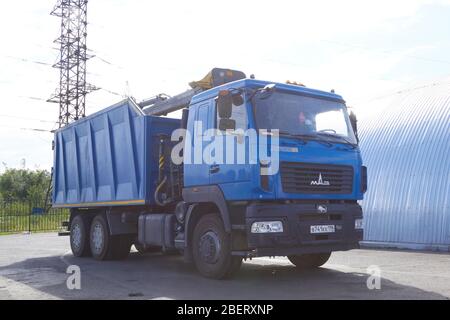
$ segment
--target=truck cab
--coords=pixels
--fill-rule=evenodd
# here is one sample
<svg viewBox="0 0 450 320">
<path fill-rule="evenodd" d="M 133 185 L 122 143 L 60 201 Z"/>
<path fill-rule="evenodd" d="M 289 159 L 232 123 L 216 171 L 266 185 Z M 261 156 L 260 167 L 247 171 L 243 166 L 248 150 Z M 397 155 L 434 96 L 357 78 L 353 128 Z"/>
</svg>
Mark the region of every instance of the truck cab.
<svg viewBox="0 0 450 320">
<path fill-rule="evenodd" d="M 190 158 L 184 160 L 184 181 L 183 200 L 199 207 L 203 202 L 213 203 L 225 230 L 233 239 L 232 255 L 244 257 L 267 256 L 288 256 L 297 266 L 312 266 L 324 263 L 331 252 L 356 248 L 363 235 L 362 222 L 362 210 L 357 201 L 362 199 L 366 188 L 366 177 L 355 133 L 343 98 L 336 94 L 306 88 L 301 86 L 248 79 L 244 79 L 211 89 L 195 96 L 190 103 L 187 131 L 191 133 L 184 142 Z M 220 237 L 208 236 L 204 240 L 213 251 L 220 249 Z M 211 250 L 204 250 L 203 255 L 212 255 Z"/>
</svg>

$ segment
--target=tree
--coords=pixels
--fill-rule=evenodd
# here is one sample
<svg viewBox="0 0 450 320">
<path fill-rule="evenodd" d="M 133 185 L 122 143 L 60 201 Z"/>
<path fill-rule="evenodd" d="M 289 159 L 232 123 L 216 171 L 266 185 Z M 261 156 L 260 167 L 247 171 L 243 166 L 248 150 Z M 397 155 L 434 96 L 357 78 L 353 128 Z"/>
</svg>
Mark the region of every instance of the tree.
<svg viewBox="0 0 450 320">
<path fill-rule="evenodd" d="M 29 200 L 37 202 L 45 198 L 49 185 L 51 176 L 49 172 L 45 170 L 38 170 L 34 171 L 21 169 L 7 169 L 0 177 L 0 198 L 7 200 L 11 199 L 18 200 Z"/>
</svg>

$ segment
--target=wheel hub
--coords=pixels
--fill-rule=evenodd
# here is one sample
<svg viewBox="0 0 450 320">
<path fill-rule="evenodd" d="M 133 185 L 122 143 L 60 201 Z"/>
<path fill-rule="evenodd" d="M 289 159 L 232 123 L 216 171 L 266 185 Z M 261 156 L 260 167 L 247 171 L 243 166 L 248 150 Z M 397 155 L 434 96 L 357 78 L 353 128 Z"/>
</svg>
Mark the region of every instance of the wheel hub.
<svg viewBox="0 0 450 320">
<path fill-rule="evenodd" d="M 82 237 L 81 232 L 81 228 L 79 224 L 75 224 L 72 229 L 71 233 L 72 243 L 75 248 L 79 249 L 81 245 L 81 241 Z"/>
<path fill-rule="evenodd" d="M 219 238 L 217 234 L 212 231 L 208 231 L 200 238 L 199 247 L 200 256 L 203 261 L 210 264 L 214 264 L 218 261 L 221 247 Z"/>
<path fill-rule="evenodd" d="M 104 242 L 103 233 L 103 229 L 101 225 L 99 224 L 95 224 L 93 229 L 92 238 L 93 250 L 98 253 L 102 251 L 103 247 L 103 240 Z"/>
</svg>

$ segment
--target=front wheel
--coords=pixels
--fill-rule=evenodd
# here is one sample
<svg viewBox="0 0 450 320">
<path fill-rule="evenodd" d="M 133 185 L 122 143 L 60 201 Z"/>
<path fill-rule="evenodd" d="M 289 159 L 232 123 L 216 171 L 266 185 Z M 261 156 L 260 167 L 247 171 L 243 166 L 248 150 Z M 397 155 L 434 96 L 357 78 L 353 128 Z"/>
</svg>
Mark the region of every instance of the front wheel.
<svg viewBox="0 0 450 320">
<path fill-rule="evenodd" d="M 240 268 L 243 258 L 231 255 L 231 236 L 225 231 L 221 218 L 216 214 L 208 214 L 200 218 L 194 229 L 192 247 L 193 259 L 197 269 L 203 276 L 215 279 L 223 279 L 232 276 Z"/>
<path fill-rule="evenodd" d="M 327 262 L 331 255 L 331 251 L 326 253 L 305 254 L 299 255 L 294 255 L 288 256 L 288 258 L 297 268 L 304 269 L 318 268 Z"/>
</svg>

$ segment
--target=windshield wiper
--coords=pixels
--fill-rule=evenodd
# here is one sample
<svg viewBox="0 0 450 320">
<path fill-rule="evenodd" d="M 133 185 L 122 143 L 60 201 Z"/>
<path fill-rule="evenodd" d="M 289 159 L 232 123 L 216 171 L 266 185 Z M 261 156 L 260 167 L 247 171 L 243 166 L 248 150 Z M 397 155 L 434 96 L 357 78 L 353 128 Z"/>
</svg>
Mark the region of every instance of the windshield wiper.
<svg viewBox="0 0 450 320">
<path fill-rule="evenodd" d="M 317 135 L 307 134 L 295 134 L 285 131 L 279 131 L 280 135 L 283 135 L 295 138 L 299 138 L 300 139 L 306 144 L 308 140 L 312 140 L 316 142 L 320 143 L 328 147 L 331 147 L 332 145 L 333 144 L 328 141 L 322 140 L 321 139 L 317 139 Z"/>
<path fill-rule="evenodd" d="M 258 93 L 265 93 L 267 94 L 265 97 L 261 98 L 263 100 L 269 98 L 272 94 L 273 93 L 276 86 L 276 85 L 272 83 L 273 84 L 268 84 L 264 87 L 263 88 L 259 88 L 253 91 L 250 95 L 247 100 L 247 102 L 252 100 Z"/>
<path fill-rule="evenodd" d="M 304 146 L 305 145 L 309 142 L 305 139 L 305 137 L 299 135 L 293 134 L 289 132 L 285 131 L 279 131 L 279 135 L 281 136 L 285 136 L 295 138 L 300 139 Z"/>
<path fill-rule="evenodd" d="M 334 134 L 323 132 L 317 132 L 316 135 L 326 136 L 327 137 L 340 139 L 344 141 L 347 144 L 353 149 L 355 149 L 357 146 L 357 144 L 355 144 L 350 141 L 344 137 L 336 134 Z"/>
</svg>

